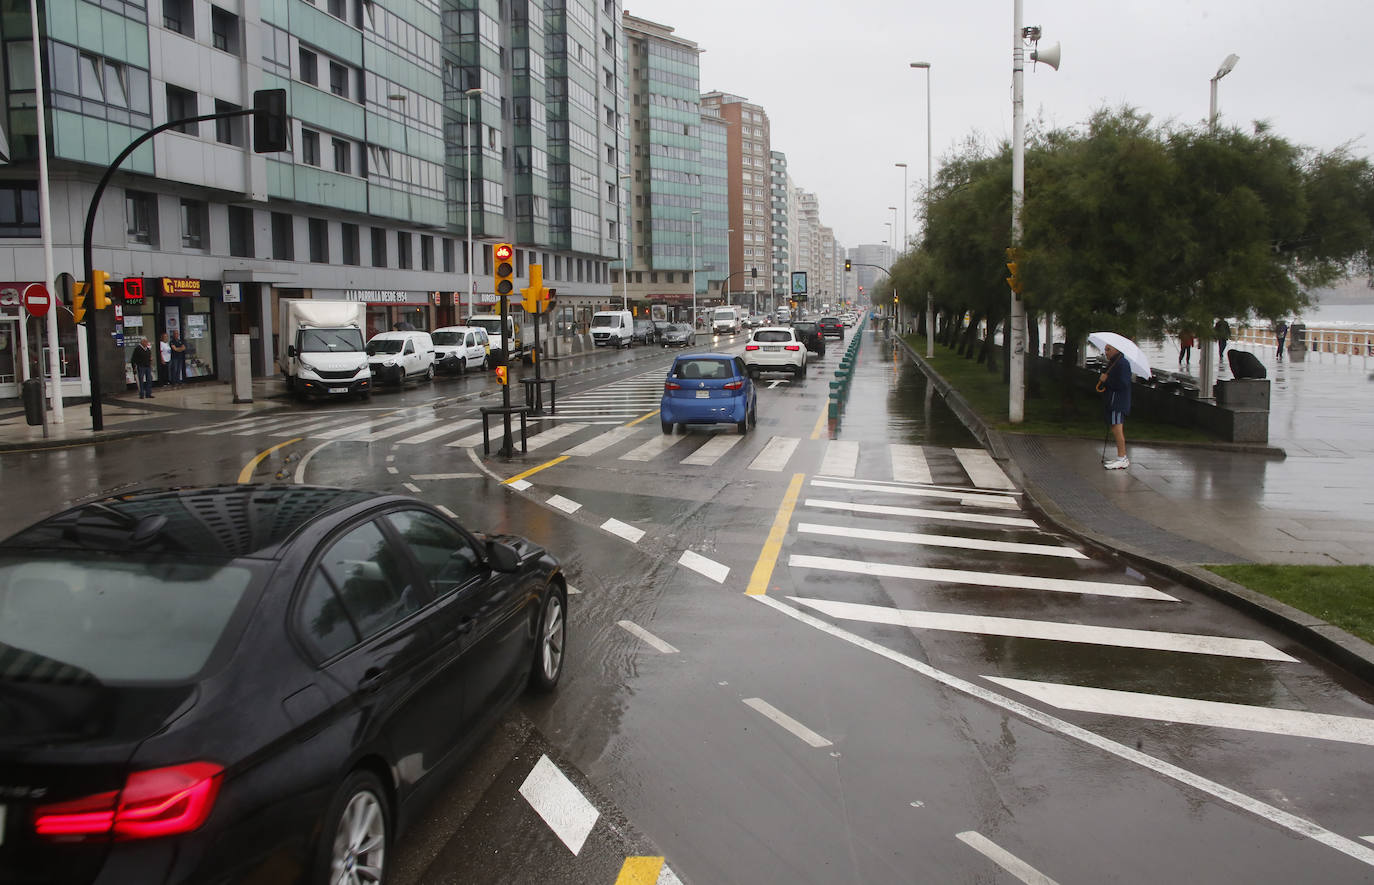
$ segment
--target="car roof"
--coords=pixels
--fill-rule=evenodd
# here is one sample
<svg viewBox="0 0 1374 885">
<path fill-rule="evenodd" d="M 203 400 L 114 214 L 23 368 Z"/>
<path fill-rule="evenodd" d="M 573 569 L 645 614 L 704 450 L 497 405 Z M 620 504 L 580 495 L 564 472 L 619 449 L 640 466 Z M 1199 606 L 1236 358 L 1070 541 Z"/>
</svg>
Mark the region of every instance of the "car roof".
<svg viewBox="0 0 1374 885">
<path fill-rule="evenodd" d="M 431 333 L 440 332 L 458 332 L 479 331 L 486 331 L 480 327 L 466 326 L 447 326 L 434 329 Z"/>
<path fill-rule="evenodd" d="M 794 331 L 792 326 L 772 325 L 774 326 L 765 326 L 754 329 L 754 334 L 767 331 L 784 331 L 790 333 Z"/>
<path fill-rule="evenodd" d="M 404 339 L 411 336 L 422 335 L 429 335 L 429 332 L 421 330 L 391 330 L 377 333 L 368 340 Z"/>
<path fill-rule="evenodd" d="M 698 354 L 684 354 L 678 355 L 675 359 L 675 363 L 692 360 L 710 359 L 726 361 L 732 361 L 737 358 L 735 355 L 716 353 L 702 353 Z"/>
<path fill-rule="evenodd" d="M 242 485 L 142 490 L 90 502 L 46 518 L 0 542 L 0 553 L 22 548 L 128 554 L 132 552 L 170 553 L 228 558 L 247 557 L 271 557 L 305 525 L 325 520 L 356 505 L 411 500 L 405 497 L 366 490 L 294 485 Z"/>
</svg>

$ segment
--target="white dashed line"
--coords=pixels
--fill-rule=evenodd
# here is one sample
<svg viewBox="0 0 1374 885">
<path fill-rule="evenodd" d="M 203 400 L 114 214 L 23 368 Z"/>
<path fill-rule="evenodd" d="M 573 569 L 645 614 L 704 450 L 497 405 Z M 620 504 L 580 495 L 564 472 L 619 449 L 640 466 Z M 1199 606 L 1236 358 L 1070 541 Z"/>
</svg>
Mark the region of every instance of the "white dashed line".
<svg viewBox="0 0 1374 885">
<path fill-rule="evenodd" d="M 556 494 L 547 499 L 548 504 L 562 511 L 570 514 L 575 512 L 583 506 L 580 503 Z"/>
<path fill-rule="evenodd" d="M 1026 885 L 1056 885 L 1055 881 L 1037 870 L 975 831 L 967 831 L 956 834 L 957 838 L 992 861 Z"/>
<path fill-rule="evenodd" d="M 688 550 L 682 553 L 678 563 L 699 573 L 718 583 L 722 583 L 728 575 L 730 568 L 720 563 L 700 555 L 692 551 Z"/>
<path fill-rule="evenodd" d="M 396 455 L 393 454 L 386 457 L 386 463 L 393 463 L 396 459 Z"/>
<path fill-rule="evenodd" d="M 412 475 L 412 480 L 423 481 L 436 481 L 460 479 L 477 478 L 482 474 L 468 472 L 466 473 L 450 473 L 422 474 Z"/>
<path fill-rule="evenodd" d="M 436 505 L 436 508 L 450 518 L 457 519 L 456 514 L 451 510 L 443 505 Z"/>
<path fill-rule="evenodd" d="M 520 793 L 574 855 L 578 855 L 600 814 L 596 809 L 546 755 L 542 755 L 519 789 Z"/>
<path fill-rule="evenodd" d="M 819 748 L 831 746 L 832 742 L 761 699 L 757 698 L 749 698 L 742 702 L 754 709 L 812 747 Z"/>
<path fill-rule="evenodd" d="M 388 466 L 387 469 L 388 473 L 394 475 L 399 474 L 399 469 L 393 466 Z"/>
<path fill-rule="evenodd" d="M 567 585 L 566 590 L 569 595 L 579 595 L 582 591 L 572 585 Z"/>
<path fill-rule="evenodd" d="M 642 641 L 664 654 L 677 654 L 679 650 L 670 644 L 662 640 L 638 625 L 628 620 L 621 620 L 617 622 L 620 627 L 638 638 Z"/>
<path fill-rule="evenodd" d="M 522 479 L 506 482 L 505 484 L 509 487 L 518 491 L 523 491 L 532 487 L 532 483 Z"/>
<path fill-rule="evenodd" d="M 609 518 L 599 527 L 631 542 L 636 543 L 644 537 L 645 531 L 620 521 L 614 518 Z"/>
<path fill-rule="evenodd" d="M 413 493 L 418 495 L 422 489 L 420 487 L 410 482 L 404 482 L 403 486 Z"/>
</svg>

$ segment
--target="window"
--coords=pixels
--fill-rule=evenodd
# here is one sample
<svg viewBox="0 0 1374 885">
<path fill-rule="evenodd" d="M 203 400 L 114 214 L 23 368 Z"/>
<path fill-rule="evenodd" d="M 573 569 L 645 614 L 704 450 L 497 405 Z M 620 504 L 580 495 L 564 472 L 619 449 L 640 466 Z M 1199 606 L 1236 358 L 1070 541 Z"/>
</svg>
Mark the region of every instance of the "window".
<svg viewBox="0 0 1374 885">
<path fill-rule="evenodd" d="M 443 238 L 441 247 L 443 271 L 451 274 L 454 270 L 454 241 L 448 238 Z"/>
<path fill-rule="evenodd" d="M 320 166 L 320 154 L 319 133 L 308 129 L 302 129 L 301 147 L 302 151 L 302 162 L 308 165 Z"/>
<path fill-rule="evenodd" d="M 435 597 L 439 598 L 464 586 L 481 574 L 481 561 L 474 544 L 466 535 L 434 514 L 417 510 L 408 510 L 390 514 L 386 517 L 400 535 L 415 557 L 429 581 Z"/>
<path fill-rule="evenodd" d="M 271 216 L 273 259 L 290 261 L 294 260 L 294 233 L 292 216 L 286 213 L 273 212 Z"/>
<path fill-rule="evenodd" d="M 402 269 L 411 269 L 413 265 L 411 234 L 408 232 L 403 232 L 397 231 L 398 267 Z"/>
<path fill-rule="evenodd" d="M 329 14 L 347 22 L 346 0 L 328 0 L 328 10 Z"/>
<path fill-rule="evenodd" d="M 299 76 L 300 80 L 311 85 L 317 85 L 318 79 L 318 57 L 316 53 L 301 46 L 299 50 Z"/>
<path fill-rule="evenodd" d="M 36 184 L 24 184 L 6 183 L 0 186 L 0 237 L 37 237 L 41 235 L 38 191 Z"/>
<path fill-rule="evenodd" d="M 348 71 L 346 67 L 339 63 L 331 60 L 329 63 L 330 75 L 330 89 L 333 94 L 343 97 L 348 97 Z"/>
<path fill-rule="evenodd" d="M 129 190 L 126 194 L 126 211 L 127 237 L 130 242 L 152 245 L 156 245 L 156 205 L 153 195 Z"/>
<path fill-rule="evenodd" d="M 236 15 L 216 6 L 211 7 L 212 43 L 215 48 L 239 56 L 239 21 Z"/>
<path fill-rule="evenodd" d="M 207 210 L 205 202 L 194 200 L 182 199 L 180 203 L 181 211 L 181 228 L 182 244 L 184 248 L 201 250 L 208 247 L 205 235 L 205 231 L 207 224 Z"/>
<path fill-rule="evenodd" d="M 350 266 L 358 266 L 360 262 L 360 244 L 359 225 L 350 223 L 341 223 L 341 232 L 342 264 Z"/>
<path fill-rule="evenodd" d="M 429 235 L 421 235 L 420 240 L 421 264 L 421 270 L 426 271 L 434 271 L 433 237 Z"/>
<path fill-rule="evenodd" d="M 333 137 L 332 142 L 335 171 L 347 174 L 351 172 L 351 160 L 352 144 L 346 140 Z"/>
<path fill-rule="evenodd" d="M 229 249 L 230 255 L 234 257 L 254 257 L 253 211 L 248 207 L 228 206 Z"/>
<path fill-rule="evenodd" d="M 198 116 L 196 93 L 168 84 L 166 88 L 167 116 L 167 122 L 191 117 Z M 173 128 L 177 131 L 191 135 L 197 135 L 199 123 L 189 122 Z"/>
<path fill-rule="evenodd" d="M 302 626 L 305 632 L 326 655 L 331 655 L 386 629 L 420 608 L 425 600 L 406 580 L 402 559 L 392 550 L 376 523 L 368 523 L 344 535 L 324 554 L 312 579 L 301 610 Z"/>
<path fill-rule="evenodd" d="M 233 118 L 222 118 L 215 121 L 216 142 L 242 147 L 245 143 L 244 134 L 244 117 L 235 117 Z M 223 113 L 241 110 L 240 106 L 232 103 L 215 100 L 215 113 Z"/>
<path fill-rule="evenodd" d="M 328 263 L 329 259 L 328 236 L 328 227 L 326 219 L 310 218 L 308 222 L 309 260 L 314 263 Z"/>
<path fill-rule="evenodd" d="M 371 228 L 371 241 L 372 263 L 373 267 L 386 267 L 388 262 L 386 232 L 383 228 Z"/>
<path fill-rule="evenodd" d="M 189 37 L 194 37 L 193 13 L 191 0 L 163 0 L 163 23 L 165 28 Z"/>
</svg>

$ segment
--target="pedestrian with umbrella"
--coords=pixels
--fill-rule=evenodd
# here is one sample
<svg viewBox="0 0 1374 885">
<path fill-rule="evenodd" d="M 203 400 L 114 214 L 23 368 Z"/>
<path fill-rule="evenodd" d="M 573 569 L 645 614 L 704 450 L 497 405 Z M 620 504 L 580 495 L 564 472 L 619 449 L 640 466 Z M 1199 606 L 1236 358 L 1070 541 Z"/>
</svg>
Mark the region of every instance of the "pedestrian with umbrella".
<svg viewBox="0 0 1374 885">
<path fill-rule="evenodd" d="M 1132 375 L 1138 375 L 1149 379 L 1152 370 L 1139 347 L 1131 340 L 1113 332 L 1096 332 L 1089 335 L 1088 342 L 1102 350 L 1108 361 L 1107 367 L 1101 374 L 1096 389 L 1104 394 L 1104 404 L 1109 433 L 1116 440 L 1117 458 L 1109 460 L 1105 458 L 1105 439 L 1103 465 L 1106 470 L 1125 469 L 1129 467 L 1124 434 L 1124 419 L 1130 414 Z"/>
</svg>

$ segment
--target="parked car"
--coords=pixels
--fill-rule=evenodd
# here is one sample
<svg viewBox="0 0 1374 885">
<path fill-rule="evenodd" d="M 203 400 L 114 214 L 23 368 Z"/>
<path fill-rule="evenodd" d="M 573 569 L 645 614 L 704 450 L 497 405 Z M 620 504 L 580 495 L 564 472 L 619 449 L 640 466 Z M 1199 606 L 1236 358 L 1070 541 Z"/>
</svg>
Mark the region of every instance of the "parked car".
<svg viewBox="0 0 1374 885">
<path fill-rule="evenodd" d="M 808 350 L 791 327 L 772 326 L 755 330 L 744 348 L 743 361 L 751 376 L 757 378 L 761 372 L 789 372 L 796 378 L 803 378 L 806 369 Z"/>
<path fill-rule="evenodd" d="M 373 867 L 382 881 L 396 836 L 522 690 L 553 691 L 564 669 L 568 592 L 558 559 L 520 536 L 474 534 L 430 504 L 406 496 L 286 484 L 131 492 L 68 509 L 0 542 L 0 705 L 7 719 L 0 755 L 5 810 L 4 881 L 130 883 L 339 882 L 344 869 Z"/>
<path fill-rule="evenodd" d="M 435 349 L 429 333 L 420 331 L 390 331 L 376 334 L 366 344 L 366 352 L 373 378 L 380 381 L 399 385 L 409 378 L 431 381 L 434 375 Z"/>
<path fill-rule="evenodd" d="M 839 318 L 832 316 L 823 316 L 817 322 L 818 326 L 823 337 L 839 337 L 842 341 L 845 335 L 843 322 Z"/>
<path fill-rule="evenodd" d="M 657 335 L 657 331 L 653 322 L 648 319 L 635 319 L 633 327 L 632 340 L 636 343 L 652 344 L 656 341 Z"/>
<path fill-rule="evenodd" d="M 673 346 L 677 347 L 686 346 L 692 343 L 693 331 L 690 325 L 683 323 L 674 323 L 666 326 L 660 336 L 660 342 L 664 347 Z"/>
<path fill-rule="evenodd" d="M 669 371 L 660 405 L 661 426 L 664 434 L 672 434 L 677 425 L 702 424 L 733 423 L 741 434 L 756 423 L 756 398 L 754 384 L 741 358 L 722 354 L 678 355 Z"/>
<path fill-rule="evenodd" d="M 627 310 L 615 310 L 613 311 L 599 311 L 593 314 L 591 330 L 594 346 L 631 347 L 634 342 L 633 330 L 634 322 L 631 312 Z"/>
<path fill-rule="evenodd" d="M 824 357 L 826 349 L 825 339 L 820 333 L 818 325 L 813 321 L 798 321 L 791 324 L 793 330 L 809 351 L 820 357 Z"/>
<path fill-rule="evenodd" d="M 452 326 L 435 329 L 431 334 L 435 350 L 435 367 L 437 372 L 465 373 L 471 368 L 484 369 L 487 365 L 488 345 L 486 331 L 478 327 Z"/>
</svg>

